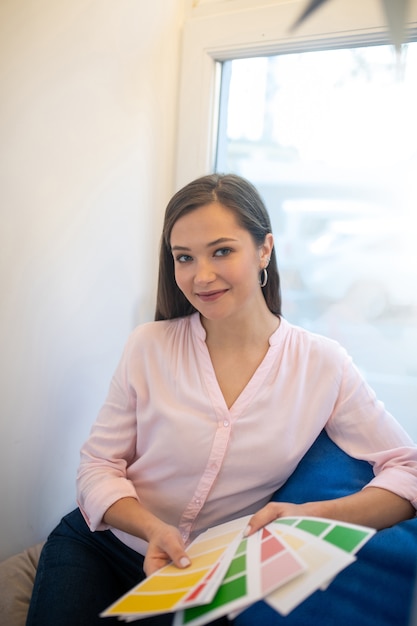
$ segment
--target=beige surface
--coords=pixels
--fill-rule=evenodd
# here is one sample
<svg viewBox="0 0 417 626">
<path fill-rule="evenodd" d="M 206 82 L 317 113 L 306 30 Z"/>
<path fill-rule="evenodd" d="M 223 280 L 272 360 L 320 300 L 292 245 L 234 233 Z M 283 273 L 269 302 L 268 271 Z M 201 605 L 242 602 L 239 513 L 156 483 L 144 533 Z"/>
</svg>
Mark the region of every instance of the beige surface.
<svg viewBox="0 0 417 626">
<path fill-rule="evenodd" d="M 38 562 L 43 542 L 31 547 L 16 555 L 11 557 L 0 563 L 0 622 L 6 626 L 25 626 L 26 618 Z"/>
</svg>

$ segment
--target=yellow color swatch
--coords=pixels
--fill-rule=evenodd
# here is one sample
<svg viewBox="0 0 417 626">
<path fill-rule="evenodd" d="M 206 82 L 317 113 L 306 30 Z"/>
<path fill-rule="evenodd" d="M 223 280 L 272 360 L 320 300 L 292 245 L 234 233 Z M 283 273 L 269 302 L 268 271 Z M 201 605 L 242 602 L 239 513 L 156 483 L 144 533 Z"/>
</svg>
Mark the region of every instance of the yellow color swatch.
<svg viewBox="0 0 417 626">
<path fill-rule="evenodd" d="M 135 614 L 158 611 L 165 612 L 169 612 L 172 608 L 183 596 L 183 592 L 176 592 L 178 593 L 156 594 L 144 594 L 136 595 L 132 593 L 123 598 L 109 609 L 106 613 L 109 615 L 119 615 L 120 613 Z"/>
<path fill-rule="evenodd" d="M 221 547 L 222 546 L 228 546 L 235 539 L 238 534 L 239 533 L 235 530 L 206 540 L 202 540 L 195 544 L 190 546 L 187 550 L 187 552 L 192 559 L 193 554 L 200 554 L 204 552 L 208 552 Z"/>
<path fill-rule="evenodd" d="M 176 570 L 176 575 L 167 576 L 165 575 L 161 575 L 157 577 L 151 577 L 143 582 L 141 583 L 140 590 L 138 588 L 138 593 L 150 593 L 154 592 L 159 593 L 165 593 L 165 591 L 170 591 L 174 590 L 187 589 L 187 591 L 201 580 L 205 574 L 210 570 L 208 568 L 197 572 L 194 571 L 182 573 L 182 570 Z"/>
<path fill-rule="evenodd" d="M 284 533 L 279 533 L 287 544 L 294 550 L 298 551 L 299 550 L 305 546 L 306 542 L 304 541 L 300 538 L 293 535 L 288 534 Z"/>
</svg>

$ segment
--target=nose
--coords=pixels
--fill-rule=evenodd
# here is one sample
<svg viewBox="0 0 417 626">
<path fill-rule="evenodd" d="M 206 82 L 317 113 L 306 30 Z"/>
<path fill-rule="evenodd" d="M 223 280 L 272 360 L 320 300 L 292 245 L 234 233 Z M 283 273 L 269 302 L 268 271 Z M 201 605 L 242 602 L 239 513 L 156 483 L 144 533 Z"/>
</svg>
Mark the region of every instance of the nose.
<svg viewBox="0 0 417 626">
<path fill-rule="evenodd" d="M 194 279 L 195 284 L 206 284 L 211 282 L 217 278 L 211 263 L 206 260 L 201 261 L 200 259 L 197 264 Z"/>
</svg>

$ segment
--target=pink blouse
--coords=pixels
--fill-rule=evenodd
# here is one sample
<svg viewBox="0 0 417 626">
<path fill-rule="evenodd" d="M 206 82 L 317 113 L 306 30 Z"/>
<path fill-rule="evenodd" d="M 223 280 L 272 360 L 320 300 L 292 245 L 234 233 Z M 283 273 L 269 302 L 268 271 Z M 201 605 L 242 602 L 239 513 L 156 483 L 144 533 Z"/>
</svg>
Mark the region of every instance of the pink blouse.
<svg viewBox="0 0 417 626">
<path fill-rule="evenodd" d="M 376 398 L 344 350 L 334 341 L 291 325 L 284 319 L 270 338 L 270 348 L 250 381 L 232 407 L 228 409 L 218 384 L 205 341 L 205 332 L 197 313 L 189 317 L 145 324 L 131 334 L 111 383 L 108 396 L 82 449 L 77 481 L 79 507 L 92 531 L 109 528 L 103 522 L 103 514 L 116 500 L 127 496 L 134 497 L 161 519 L 179 528 L 186 541 L 207 528 L 233 518 L 256 512 L 287 479 L 323 428 L 334 442 L 350 455 L 372 463 L 375 477 L 369 484 L 387 489 L 409 500 L 417 507 L 417 446 Z M 110 529 L 125 543 L 142 554 L 147 550 L 144 541 L 115 529 Z"/>
</svg>

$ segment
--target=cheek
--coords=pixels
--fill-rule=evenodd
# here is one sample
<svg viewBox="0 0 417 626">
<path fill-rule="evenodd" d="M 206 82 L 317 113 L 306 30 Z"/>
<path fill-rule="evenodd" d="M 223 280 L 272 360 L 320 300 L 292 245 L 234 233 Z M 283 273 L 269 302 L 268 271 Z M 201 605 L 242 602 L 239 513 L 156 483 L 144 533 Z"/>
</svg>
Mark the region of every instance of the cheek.
<svg viewBox="0 0 417 626">
<path fill-rule="evenodd" d="M 236 278 L 241 281 L 248 286 L 253 283 L 257 283 L 259 275 L 258 271 L 258 267 L 256 263 L 249 259 L 245 264 L 240 265 L 236 270 Z"/>
</svg>

